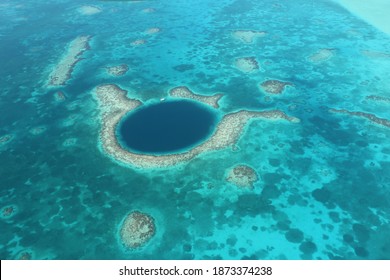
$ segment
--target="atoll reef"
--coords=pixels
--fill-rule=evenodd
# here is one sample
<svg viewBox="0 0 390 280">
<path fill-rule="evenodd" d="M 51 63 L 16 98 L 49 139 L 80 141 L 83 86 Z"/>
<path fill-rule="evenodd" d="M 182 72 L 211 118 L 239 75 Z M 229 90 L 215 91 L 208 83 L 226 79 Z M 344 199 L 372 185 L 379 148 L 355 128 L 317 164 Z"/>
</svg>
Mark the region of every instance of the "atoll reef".
<svg viewBox="0 0 390 280">
<path fill-rule="evenodd" d="M 320 63 L 326 61 L 330 59 L 334 56 L 336 50 L 331 48 L 323 48 L 325 49 L 321 49 L 314 53 L 309 56 L 308 55 L 308 60 L 313 63 Z"/>
<path fill-rule="evenodd" d="M 71 42 L 64 56 L 54 68 L 49 76 L 49 80 L 48 84 L 51 86 L 60 86 L 65 85 L 68 80 L 70 79 L 74 66 L 81 60 L 81 56 L 84 52 L 90 48 L 89 43 L 91 36 L 79 36 Z"/>
<path fill-rule="evenodd" d="M 248 44 L 252 44 L 257 38 L 265 36 L 267 33 L 263 31 L 247 30 L 236 30 L 232 32 L 232 36 L 237 39 L 244 43 Z"/>
<path fill-rule="evenodd" d="M 127 248 L 132 249 L 136 249 L 144 245 L 155 235 L 156 229 L 155 223 L 153 217 L 147 214 L 138 211 L 134 211 L 127 215 L 127 216 L 124 220 L 120 230 L 120 238 L 123 245 Z"/>
<path fill-rule="evenodd" d="M 293 86 L 293 84 L 289 82 L 287 82 L 276 80 L 267 80 L 259 84 L 261 89 L 267 93 L 274 94 L 282 94 L 286 86 Z"/>
<path fill-rule="evenodd" d="M 126 64 L 122 64 L 120 65 L 105 67 L 105 68 L 108 74 L 112 76 L 122 76 L 126 74 L 129 69 L 128 65 Z"/>
<path fill-rule="evenodd" d="M 243 57 L 235 59 L 235 63 L 234 64 L 236 68 L 245 73 L 250 73 L 255 71 L 259 69 L 259 64 L 256 59 L 255 57 Z"/>
<path fill-rule="evenodd" d="M 241 188 L 247 188 L 252 189 L 254 184 L 254 183 L 258 181 L 258 176 L 255 170 L 249 166 L 247 165 L 239 165 L 230 169 L 226 177 L 226 181 L 231 183 Z"/>
<path fill-rule="evenodd" d="M 142 168 L 158 168 L 176 165 L 190 160 L 198 155 L 207 151 L 217 150 L 232 146 L 238 141 L 244 128 L 250 120 L 254 118 L 276 120 L 281 119 L 293 122 L 300 122 L 297 118 L 288 116 L 284 113 L 278 110 L 264 111 L 250 111 L 244 110 L 224 115 L 217 127 L 213 135 L 203 143 L 183 153 L 163 155 L 156 155 L 140 154 L 128 151 L 122 147 L 118 142 L 116 134 L 116 128 L 122 118 L 131 111 L 143 104 L 140 101 L 126 97 L 126 91 L 115 85 L 100 85 L 95 90 L 95 95 L 98 101 L 101 114 L 101 128 L 100 139 L 103 150 L 111 157 L 117 161 L 137 167 Z M 180 97 L 193 99 L 218 109 L 218 101 L 222 96 L 216 95 L 207 97 L 195 94 L 185 87 L 179 87 L 171 90 L 170 95 L 174 97 Z"/>
<path fill-rule="evenodd" d="M 330 109 L 329 112 L 341 114 L 347 114 L 347 115 L 359 117 L 367 119 L 372 122 L 380 125 L 383 126 L 390 128 L 390 120 L 382 118 L 380 118 L 373 114 L 362 112 L 356 112 L 350 111 L 343 109 Z"/>
</svg>

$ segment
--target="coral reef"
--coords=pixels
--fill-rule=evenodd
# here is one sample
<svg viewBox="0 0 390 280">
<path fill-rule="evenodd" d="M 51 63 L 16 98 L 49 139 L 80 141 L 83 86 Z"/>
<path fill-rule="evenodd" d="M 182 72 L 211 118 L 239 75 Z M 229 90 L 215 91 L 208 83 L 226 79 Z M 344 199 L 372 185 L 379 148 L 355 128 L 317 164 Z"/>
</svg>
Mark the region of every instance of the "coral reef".
<svg viewBox="0 0 390 280">
<path fill-rule="evenodd" d="M 259 64 L 256 59 L 255 57 L 242 57 L 240 58 L 236 58 L 234 64 L 236 68 L 245 73 L 248 73 L 253 72 L 259 69 Z"/>
<path fill-rule="evenodd" d="M 308 60 L 313 63 L 320 63 L 326 61 L 330 59 L 334 56 L 336 49 L 328 48 L 323 48 L 325 49 L 321 49 L 314 53 L 309 56 L 308 55 Z"/>
<path fill-rule="evenodd" d="M 239 165 L 232 168 L 229 170 L 227 175 L 226 180 L 227 181 L 237 186 L 238 187 L 244 188 L 248 188 L 252 189 L 253 188 L 253 184 L 258 181 L 258 176 L 255 170 L 249 166 L 247 165 Z"/>
<path fill-rule="evenodd" d="M 126 98 L 126 92 L 115 85 L 100 85 L 95 90 L 95 96 L 99 104 L 102 124 L 100 136 L 101 145 L 105 153 L 117 161 L 140 168 L 158 168 L 171 166 L 188 161 L 202 153 L 208 151 L 217 150 L 233 146 L 238 140 L 244 128 L 251 119 L 258 118 L 273 120 L 281 119 L 296 123 L 299 119 L 288 116 L 284 113 L 278 110 L 264 111 L 251 111 L 243 110 L 225 115 L 219 123 L 213 135 L 203 143 L 183 153 L 163 155 L 156 155 L 140 154 L 128 151 L 119 145 L 116 135 L 116 128 L 121 119 L 127 114 L 143 104 L 139 100 Z M 202 96 L 194 94 L 187 87 L 179 87 L 171 90 L 170 95 L 175 97 L 190 98 L 216 108 L 218 108 L 218 100 L 222 97 L 218 95 L 210 96 Z"/>
<path fill-rule="evenodd" d="M 236 30 L 232 32 L 232 34 L 233 38 L 237 39 L 246 44 L 252 44 L 257 38 L 265 36 L 267 33 L 263 31 L 247 30 Z"/>
<path fill-rule="evenodd" d="M 51 86 L 60 86 L 65 85 L 68 80 L 70 79 L 73 69 L 77 63 L 81 60 L 81 56 L 84 52 L 90 48 L 89 43 L 91 36 L 79 36 L 71 42 L 65 54 L 59 62 L 53 69 L 50 75 L 48 84 Z"/>
<path fill-rule="evenodd" d="M 128 65 L 124 64 L 119 65 L 106 67 L 105 68 L 108 74 L 112 75 L 113 76 L 122 76 L 126 74 L 129 69 Z"/>
<path fill-rule="evenodd" d="M 329 110 L 329 112 L 343 114 L 365 118 L 374 123 L 390 128 L 390 120 L 382 118 L 380 118 L 373 114 L 362 112 L 358 112 L 350 111 L 343 109 L 333 109 L 333 108 Z"/>
<path fill-rule="evenodd" d="M 134 211 L 127 215 L 121 227 L 120 232 L 120 237 L 122 242 L 125 247 L 132 249 L 136 249 L 143 246 L 145 244 L 154 236 L 156 229 L 154 219 L 149 215 L 138 211 Z"/>
<path fill-rule="evenodd" d="M 293 84 L 289 82 L 286 82 L 278 80 L 266 80 L 259 85 L 261 89 L 265 91 L 266 93 L 275 94 L 282 94 L 286 86 L 293 86 Z"/>
</svg>

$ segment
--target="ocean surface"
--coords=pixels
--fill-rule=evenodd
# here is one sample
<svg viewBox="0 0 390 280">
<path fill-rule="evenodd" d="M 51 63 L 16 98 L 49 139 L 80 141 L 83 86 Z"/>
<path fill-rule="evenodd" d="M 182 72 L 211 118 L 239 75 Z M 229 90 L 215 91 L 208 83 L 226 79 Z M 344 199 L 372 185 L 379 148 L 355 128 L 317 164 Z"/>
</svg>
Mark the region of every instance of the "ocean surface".
<svg viewBox="0 0 390 280">
<path fill-rule="evenodd" d="M 133 1 L 19 0 L 2 0 L 0 4 L 0 216 L 0 259 L 67 259 L 390 259 L 390 127 L 385 124 L 390 117 L 390 37 L 330 0 L 234 0 Z M 117 163 L 104 153 L 99 142 L 100 121 L 98 105 L 93 96 L 93 88 L 106 83 L 118 85 L 143 102 L 158 102 L 173 87 L 186 86 L 198 94 L 210 95 L 222 92 L 219 112 L 225 114 L 242 110 L 280 110 L 301 120 L 299 124 L 259 119 L 249 122 L 235 147 L 201 154 L 189 162 L 168 168 L 156 169 L 141 169 Z M 119 234 L 121 223 L 128 213 L 136 210 L 147 213 L 155 219 L 156 234 L 138 250 L 123 247 Z M 75 66 L 71 78 L 64 86 L 50 88 L 47 84 L 52 70 L 66 51 L 70 42 L 80 35 L 91 35 L 90 47 Z M 226 180 L 228 170 L 237 165 L 248 165 L 256 171 L 259 178 L 252 189 L 239 188 Z M 280 94 L 266 94 L 258 85 L 268 79 L 275 79 L 292 83 Z M 234 61 L 241 57 L 255 57 L 260 69 L 248 73 L 236 68 Z M 251 30 L 267 32 L 250 43 L 235 38 L 232 33 L 238 30 Z M 129 70 L 124 76 L 109 76 L 106 67 L 127 63 Z M 360 113 L 356 115 L 331 112 L 330 108 Z M 63 92 L 65 100 L 56 99 L 58 90 Z M 161 28 L 159 33 L 145 32 L 151 28 Z"/>
<path fill-rule="evenodd" d="M 200 143 L 213 133 L 215 129 L 217 114 L 201 104 L 182 100 L 180 101 L 154 103 L 146 107 L 142 107 L 126 116 L 117 129 L 117 133 L 123 148 L 139 152 L 150 154 L 168 154 L 180 152 L 182 149 L 186 150 Z"/>
</svg>

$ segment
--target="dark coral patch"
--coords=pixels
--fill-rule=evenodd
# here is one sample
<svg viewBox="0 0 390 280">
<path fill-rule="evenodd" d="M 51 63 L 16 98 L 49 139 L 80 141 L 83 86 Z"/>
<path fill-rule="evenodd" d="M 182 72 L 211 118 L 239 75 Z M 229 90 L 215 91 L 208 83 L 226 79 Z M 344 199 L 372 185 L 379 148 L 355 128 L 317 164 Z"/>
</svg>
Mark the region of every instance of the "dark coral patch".
<svg viewBox="0 0 390 280">
<path fill-rule="evenodd" d="M 314 242 L 308 241 L 306 241 L 300 244 L 299 248 L 304 254 L 311 255 L 317 251 L 317 247 Z"/>
<path fill-rule="evenodd" d="M 285 236 L 288 241 L 292 243 L 301 243 L 303 240 L 304 236 L 303 232 L 298 229 L 290 229 L 290 230 L 286 232 Z"/>
</svg>

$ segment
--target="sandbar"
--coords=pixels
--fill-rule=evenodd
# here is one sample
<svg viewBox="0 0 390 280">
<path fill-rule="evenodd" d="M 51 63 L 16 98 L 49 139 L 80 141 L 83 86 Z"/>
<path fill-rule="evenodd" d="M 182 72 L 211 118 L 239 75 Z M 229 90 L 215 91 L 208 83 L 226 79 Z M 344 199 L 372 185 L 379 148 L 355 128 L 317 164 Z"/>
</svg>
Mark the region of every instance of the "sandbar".
<svg viewBox="0 0 390 280">
<path fill-rule="evenodd" d="M 70 79 L 73 69 L 77 63 L 81 60 L 81 56 L 84 52 L 90 48 L 89 43 L 91 36 L 79 36 L 73 40 L 69 45 L 65 53 L 57 65 L 55 66 L 50 75 L 48 84 L 51 86 L 60 86 L 65 85 L 68 80 Z"/>
<path fill-rule="evenodd" d="M 287 115 L 281 111 L 277 110 L 263 111 L 252 111 L 242 110 L 224 115 L 218 124 L 213 134 L 201 144 L 185 152 L 175 154 L 155 155 L 135 153 L 124 149 L 118 142 L 116 134 L 117 127 L 121 119 L 128 113 L 142 105 L 141 101 L 126 97 L 127 92 L 116 85 L 110 84 L 98 86 L 94 91 L 94 96 L 97 100 L 99 106 L 101 122 L 100 143 L 104 153 L 114 160 L 124 164 L 139 168 L 160 168 L 173 166 L 190 160 L 204 152 L 218 150 L 234 146 L 239 139 L 244 129 L 251 119 L 284 120 L 296 123 L 299 119 Z M 170 90 L 170 96 L 177 98 L 188 98 L 218 109 L 218 101 L 221 97 L 220 95 L 208 96 L 203 96 L 192 92 L 186 87 L 180 87 Z"/>
</svg>

